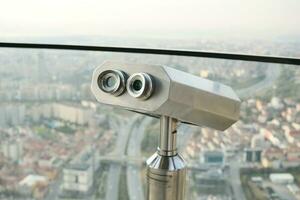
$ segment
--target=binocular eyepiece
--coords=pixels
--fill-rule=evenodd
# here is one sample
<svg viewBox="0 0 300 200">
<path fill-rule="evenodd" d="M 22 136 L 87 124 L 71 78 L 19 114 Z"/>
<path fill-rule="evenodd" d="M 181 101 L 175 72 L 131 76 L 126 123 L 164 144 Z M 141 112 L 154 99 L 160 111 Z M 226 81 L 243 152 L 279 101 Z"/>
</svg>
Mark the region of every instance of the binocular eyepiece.
<svg viewBox="0 0 300 200">
<path fill-rule="evenodd" d="M 106 70 L 102 72 L 101 72 L 97 80 L 98 86 L 103 92 L 108 93 L 115 96 L 119 96 L 121 95 L 127 90 L 130 96 L 143 100 L 145 100 L 149 98 L 153 92 L 154 88 L 153 78 L 149 74 L 141 72 L 142 73 L 135 73 L 128 77 L 128 75 L 124 72 L 120 70 Z"/>
<path fill-rule="evenodd" d="M 97 81 L 99 87 L 103 92 L 111 94 L 115 96 L 118 96 L 122 94 L 125 90 L 126 86 L 126 74 L 123 72 L 119 70 L 105 70 L 107 71 L 103 71 L 99 76 Z"/>
</svg>

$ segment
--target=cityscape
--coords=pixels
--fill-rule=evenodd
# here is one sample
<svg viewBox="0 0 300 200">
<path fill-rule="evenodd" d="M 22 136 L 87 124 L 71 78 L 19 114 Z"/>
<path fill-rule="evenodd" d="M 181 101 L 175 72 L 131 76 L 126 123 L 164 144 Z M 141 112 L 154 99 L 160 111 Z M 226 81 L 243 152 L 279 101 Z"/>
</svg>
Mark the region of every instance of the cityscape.
<svg viewBox="0 0 300 200">
<path fill-rule="evenodd" d="M 83 199 L 90 200 L 144 200 L 146 191 L 145 160 L 156 151 L 159 137 L 159 119 L 118 109 L 97 103 L 90 91 L 92 71 L 106 60 L 115 60 L 130 63 L 158 64 L 176 68 L 202 77 L 229 85 L 235 90 L 242 101 L 240 120 L 230 128 L 223 132 L 204 127 L 197 127 L 181 124 L 178 131 L 178 142 L 179 150 L 187 162 L 188 170 L 186 200 L 259 200 L 270 199 L 293 200 L 300 199 L 300 69 L 294 66 L 286 65 L 173 56 L 70 51 L 3 49 L 0 54 L 0 200 L 38 200 L 42 199 L 51 200 Z M 253 40 L 239 42 L 208 39 L 171 42 L 152 39 L 146 42 L 137 41 L 136 45 L 151 47 L 156 45 L 171 48 L 208 50 L 269 55 L 278 55 L 300 57 L 300 41 L 285 42 L 279 39 L 275 42 L 261 42 Z M 128 44 L 135 43 L 129 40 Z"/>
</svg>

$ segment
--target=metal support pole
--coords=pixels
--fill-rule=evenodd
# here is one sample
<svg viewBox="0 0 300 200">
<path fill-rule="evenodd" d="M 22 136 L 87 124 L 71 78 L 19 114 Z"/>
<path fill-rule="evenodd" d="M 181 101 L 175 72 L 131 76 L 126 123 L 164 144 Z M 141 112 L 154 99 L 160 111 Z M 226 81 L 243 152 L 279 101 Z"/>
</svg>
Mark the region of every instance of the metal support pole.
<svg viewBox="0 0 300 200">
<path fill-rule="evenodd" d="M 160 121 L 160 140 L 157 152 L 150 157 L 147 161 L 147 200 L 184 200 L 186 183 L 186 171 L 185 162 L 181 156 L 177 152 L 176 139 L 177 141 L 177 120 L 173 118 L 165 116 L 161 116 Z"/>
</svg>

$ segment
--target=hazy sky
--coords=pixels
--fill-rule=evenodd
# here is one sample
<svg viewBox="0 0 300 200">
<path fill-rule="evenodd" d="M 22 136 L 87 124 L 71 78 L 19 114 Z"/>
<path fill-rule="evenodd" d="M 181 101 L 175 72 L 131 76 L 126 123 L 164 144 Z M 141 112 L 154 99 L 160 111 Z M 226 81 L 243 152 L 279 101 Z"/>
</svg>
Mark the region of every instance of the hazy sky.
<svg viewBox="0 0 300 200">
<path fill-rule="evenodd" d="M 196 34 L 204 32 L 208 33 L 246 34 L 253 35 L 261 34 L 286 35 L 288 34 L 300 35 L 300 0 L 181 0 L 152 0 L 148 1 L 144 0 L 118 0 L 120 1 L 108 0 L 104 1 L 100 0 L 47 0 L 0 0 L 0 36 L 47 36 L 70 35 L 157 35 L 171 36 L 190 34 Z"/>
</svg>

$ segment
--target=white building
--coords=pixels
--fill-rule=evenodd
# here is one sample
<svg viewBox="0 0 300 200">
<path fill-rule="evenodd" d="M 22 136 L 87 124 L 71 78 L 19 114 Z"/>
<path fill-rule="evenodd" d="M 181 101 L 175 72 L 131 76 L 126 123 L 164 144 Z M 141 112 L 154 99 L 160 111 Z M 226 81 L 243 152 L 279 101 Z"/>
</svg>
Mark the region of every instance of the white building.
<svg viewBox="0 0 300 200">
<path fill-rule="evenodd" d="M 69 122 L 74 123 L 81 125 L 89 124 L 88 123 L 89 121 L 92 116 L 93 112 L 91 109 L 76 105 L 61 104 L 55 103 L 57 104 L 53 104 L 53 117 L 61 119 Z"/>
<path fill-rule="evenodd" d="M 290 192 L 294 195 L 295 195 L 296 199 L 300 199 L 300 190 L 298 186 L 299 185 L 293 184 L 288 184 L 287 187 Z"/>
<path fill-rule="evenodd" d="M 38 175 L 33 175 L 31 174 L 27 176 L 19 182 L 19 185 L 22 186 L 32 187 L 39 183 L 43 183 L 46 184 L 48 183 L 48 179 L 46 177 Z"/>
<path fill-rule="evenodd" d="M 5 110 L 3 106 L 0 106 L 0 114 L 1 112 L 0 117 L 0 127 L 4 127 L 6 125 L 5 114 L 4 112 Z"/>
<path fill-rule="evenodd" d="M 38 160 L 38 164 L 40 167 L 51 168 L 57 168 L 61 166 L 63 162 L 58 158 L 54 156 L 53 157 L 43 158 Z"/>
<path fill-rule="evenodd" d="M 20 163 L 22 161 L 23 151 L 23 146 L 21 142 L 19 141 L 5 141 L 7 142 L 3 142 L 1 146 L 1 150 L 4 156 L 9 159 L 13 162 Z"/>
<path fill-rule="evenodd" d="M 272 107 L 276 109 L 282 109 L 284 106 L 281 99 L 277 97 L 274 97 L 270 100 L 272 101 L 268 104 L 271 104 Z"/>
<path fill-rule="evenodd" d="M 86 164 L 71 164 L 69 165 L 63 169 L 63 189 L 67 191 L 75 191 L 83 193 L 87 193 L 92 187 L 93 183 L 93 170 L 92 165 Z"/>
<path fill-rule="evenodd" d="M 255 183 L 262 183 L 263 182 L 263 178 L 262 177 L 254 176 L 256 177 L 251 177 L 251 181 Z"/>
<path fill-rule="evenodd" d="M 63 169 L 63 190 L 66 191 L 73 191 L 83 193 L 88 193 L 91 189 L 93 185 L 94 181 L 94 172 L 97 171 L 100 165 L 99 164 L 98 153 L 93 149 L 95 148 L 86 148 L 83 152 L 73 159 L 70 164 Z"/>
<path fill-rule="evenodd" d="M 24 123 L 25 119 L 25 105 L 19 104 L 1 104 L 0 107 L 1 114 L 0 121 L 0 126 L 5 126 L 9 125 L 14 126 L 19 125 Z"/>
<path fill-rule="evenodd" d="M 272 173 L 272 175 L 271 173 L 269 177 L 271 181 L 272 182 L 278 184 L 290 184 L 294 183 L 294 179 L 293 175 L 292 175 L 288 173 Z"/>
</svg>

